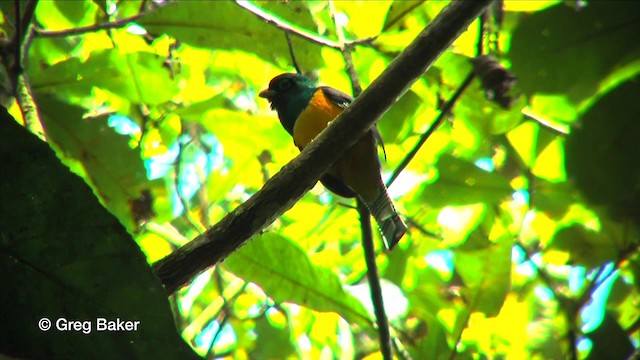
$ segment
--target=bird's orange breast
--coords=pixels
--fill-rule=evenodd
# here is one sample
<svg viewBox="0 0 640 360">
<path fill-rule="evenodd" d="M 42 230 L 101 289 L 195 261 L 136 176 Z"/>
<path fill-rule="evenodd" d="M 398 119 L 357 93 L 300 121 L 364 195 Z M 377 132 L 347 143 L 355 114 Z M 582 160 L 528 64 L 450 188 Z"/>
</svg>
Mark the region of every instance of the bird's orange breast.
<svg viewBox="0 0 640 360">
<path fill-rule="evenodd" d="M 327 127 L 328 123 L 337 117 L 343 110 L 343 109 L 328 99 L 322 90 L 317 89 L 306 108 L 298 117 L 294 125 L 293 132 L 293 137 L 295 145 L 302 149 L 308 145 L 315 137 Z"/>
</svg>

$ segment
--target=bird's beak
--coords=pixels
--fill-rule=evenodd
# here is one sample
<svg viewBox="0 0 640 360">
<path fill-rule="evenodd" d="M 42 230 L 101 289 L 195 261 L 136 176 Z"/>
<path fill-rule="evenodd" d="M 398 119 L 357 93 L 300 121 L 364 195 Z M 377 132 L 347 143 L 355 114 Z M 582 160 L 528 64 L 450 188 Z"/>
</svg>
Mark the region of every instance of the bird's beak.
<svg viewBox="0 0 640 360">
<path fill-rule="evenodd" d="M 266 98 L 266 99 L 270 99 L 274 97 L 275 95 L 275 91 L 269 89 L 265 89 L 259 93 L 259 97 Z"/>
</svg>

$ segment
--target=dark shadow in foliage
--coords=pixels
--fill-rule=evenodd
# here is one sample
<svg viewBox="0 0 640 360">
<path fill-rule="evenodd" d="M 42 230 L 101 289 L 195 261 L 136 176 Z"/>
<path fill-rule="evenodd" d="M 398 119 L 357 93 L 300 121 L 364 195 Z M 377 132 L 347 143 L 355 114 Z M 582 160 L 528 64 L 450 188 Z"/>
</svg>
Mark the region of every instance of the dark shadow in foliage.
<svg viewBox="0 0 640 360">
<path fill-rule="evenodd" d="M 629 359 L 635 349 L 624 329 L 622 329 L 616 320 L 609 313 L 605 313 L 603 322 L 598 328 L 591 332 L 585 334 L 592 342 L 592 348 L 589 354 L 586 358 L 588 360 L 607 359 L 612 360 L 622 360 Z"/>
<path fill-rule="evenodd" d="M 0 159 L 3 169 L 0 173 L 0 271 L 3 287 L 0 297 L 0 354 L 23 358 L 44 359 L 148 359 L 197 359 L 196 355 L 178 335 L 164 290 L 149 266 L 144 255 L 117 219 L 103 208 L 85 182 L 60 163 L 50 148 L 15 122 L 4 108 L 0 107 Z M 134 332 L 134 322 L 129 325 L 130 331 L 98 331 L 97 318 L 115 321 L 139 321 Z M 60 331 L 56 327 L 65 325 L 66 320 L 83 321 L 84 330 Z M 37 326 L 43 317 L 53 322 L 50 331 L 41 331 Z"/>
</svg>

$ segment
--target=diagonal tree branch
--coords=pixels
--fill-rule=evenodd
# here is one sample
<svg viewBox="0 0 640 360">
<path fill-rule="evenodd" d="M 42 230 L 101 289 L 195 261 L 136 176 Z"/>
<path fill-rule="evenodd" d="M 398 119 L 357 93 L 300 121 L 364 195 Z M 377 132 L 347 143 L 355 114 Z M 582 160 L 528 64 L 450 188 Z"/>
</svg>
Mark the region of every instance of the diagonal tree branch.
<svg viewBox="0 0 640 360">
<path fill-rule="evenodd" d="M 264 185 L 261 190 L 226 216 L 218 223 L 192 241 L 153 265 L 156 273 L 170 295 L 201 272 L 219 262 L 241 246 L 250 238 L 290 208 L 315 184 L 322 174 L 374 124 L 397 100 L 409 87 L 450 45 L 489 4 L 490 0 L 458 1 L 446 7 L 389 66 L 381 76 L 375 81 L 322 133 L 294 159 Z"/>
</svg>

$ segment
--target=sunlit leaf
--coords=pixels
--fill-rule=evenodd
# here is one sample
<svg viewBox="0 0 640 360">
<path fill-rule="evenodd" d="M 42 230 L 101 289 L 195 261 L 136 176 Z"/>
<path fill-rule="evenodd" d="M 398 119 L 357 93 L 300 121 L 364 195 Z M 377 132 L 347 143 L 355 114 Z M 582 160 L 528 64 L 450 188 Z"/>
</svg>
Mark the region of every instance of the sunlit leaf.
<svg viewBox="0 0 640 360">
<path fill-rule="evenodd" d="M 257 321 L 255 330 L 257 337 L 256 347 L 251 352 L 251 358 L 285 358 L 294 355 L 295 350 L 291 342 L 291 336 L 290 329 L 286 325 L 282 328 L 275 326 L 269 321 L 267 317 L 262 317 Z"/>
<path fill-rule="evenodd" d="M 37 6 L 35 15 L 39 24 L 48 29 L 53 30 L 61 30 L 68 29 L 80 26 L 85 26 L 94 24 L 97 20 L 97 14 L 101 11 L 98 5 L 94 1 L 88 0 L 75 1 L 73 2 L 62 0 L 43 1 Z"/>
<path fill-rule="evenodd" d="M 206 47 L 212 49 L 237 49 L 253 53 L 268 61 L 276 61 L 285 67 L 289 66 L 288 55 L 287 43 L 283 32 L 273 27 L 233 2 L 229 1 L 209 1 L 205 2 L 188 1 L 182 2 L 169 3 L 141 18 L 138 22 L 151 33 L 160 34 L 167 34 L 195 46 Z M 303 69 L 315 69 L 321 64 L 319 46 L 292 37 L 297 59 Z M 278 7 L 280 12 L 287 13 L 298 26 L 309 28 L 313 23 L 304 7 L 299 7 L 295 10 L 282 4 L 271 4 L 270 7 Z"/>
<path fill-rule="evenodd" d="M 94 52 L 88 61 L 82 62 L 76 58 L 72 58 L 41 71 L 34 71 L 31 75 L 33 89 L 42 94 L 52 94 L 78 98 L 91 95 L 92 87 L 101 87 L 135 103 L 158 104 L 169 101 L 177 91 L 177 87 L 171 79 L 167 69 L 162 66 L 162 59 L 151 53 L 143 52 L 137 52 L 126 54 L 114 51 L 105 50 Z"/>
<path fill-rule="evenodd" d="M 293 302 L 320 311 L 331 311 L 336 312 L 348 320 L 363 324 L 368 324 L 370 316 L 360 302 L 344 290 L 337 276 L 329 270 L 315 267 L 304 252 L 290 241 L 275 234 L 266 233 L 253 239 L 225 261 L 225 266 L 231 271 L 249 281 L 255 282 L 264 288 L 266 292 L 278 302 Z"/>
<path fill-rule="evenodd" d="M 461 277 L 466 287 L 469 291 L 469 297 L 470 307 L 475 311 L 481 312 L 488 316 L 494 316 L 498 314 L 508 292 L 510 283 L 511 267 L 511 251 L 512 245 L 510 241 L 502 240 L 500 243 L 494 244 L 484 249 L 467 251 L 460 249 L 455 250 L 455 257 L 456 271 Z"/>
<path fill-rule="evenodd" d="M 362 38 L 376 36 L 382 29 L 385 18 L 391 4 L 391 2 L 383 1 L 361 1 L 341 1 L 335 3 L 338 18 L 338 22 L 344 26 L 357 37 Z"/>
<path fill-rule="evenodd" d="M 379 131 L 383 134 L 383 137 L 392 141 L 396 140 L 401 133 L 406 132 L 402 130 L 411 127 L 411 121 L 422 104 L 421 100 L 413 91 L 407 91 L 390 110 L 386 112 L 378 122 Z"/>
<path fill-rule="evenodd" d="M 125 223 L 129 229 L 135 226 L 134 221 L 130 214 L 129 201 L 138 198 L 141 192 L 149 185 L 145 176 L 145 171 L 140 155 L 130 150 L 128 137 L 117 134 L 113 129 L 109 128 L 105 117 L 83 119 L 84 111 L 80 108 L 66 103 L 54 97 L 48 96 L 38 96 L 40 112 L 48 137 L 51 142 L 65 151 L 65 156 L 80 163 L 105 205 Z"/>
</svg>

